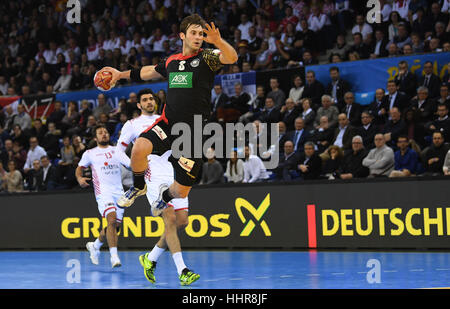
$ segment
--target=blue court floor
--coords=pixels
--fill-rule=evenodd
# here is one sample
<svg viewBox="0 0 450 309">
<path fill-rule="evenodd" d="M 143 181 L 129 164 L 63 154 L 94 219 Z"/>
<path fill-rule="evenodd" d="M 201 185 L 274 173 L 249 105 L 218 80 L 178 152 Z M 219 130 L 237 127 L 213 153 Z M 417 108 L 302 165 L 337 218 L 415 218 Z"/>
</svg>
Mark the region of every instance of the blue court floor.
<svg viewBox="0 0 450 309">
<path fill-rule="evenodd" d="M 416 252 L 302 252 L 197 251 L 190 251 L 182 253 L 186 264 L 201 275 L 201 279 L 188 288 L 217 289 L 332 289 L 361 288 L 365 289 L 430 288 L 450 287 L 450 253 Z M 137 257 L 144 252 L 137 251 L 118 251 L 123 267 L 111 269 L 108 251 L 102 251 L 99 266 L 92 265 L 87 252 L 79 251 L 26 252 L 22 251 L 7 252 L 3 251 L 0 255 L 0 288 L 41 289 L 87 289 L 92 288 L 137 289 L 180 288 L 175 266 L 168 252 L 164 253 L 159 260 L 156 270 L 157 283 L 153 286 L 146 280 Z"/>
</svg>

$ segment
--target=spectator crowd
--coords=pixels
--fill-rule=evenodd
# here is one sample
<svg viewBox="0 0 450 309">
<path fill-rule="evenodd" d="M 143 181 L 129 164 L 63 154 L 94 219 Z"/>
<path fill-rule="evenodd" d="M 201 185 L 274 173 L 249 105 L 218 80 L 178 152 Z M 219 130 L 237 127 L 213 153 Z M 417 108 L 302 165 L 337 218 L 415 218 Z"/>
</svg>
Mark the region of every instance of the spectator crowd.
<svg viewBox="0 0 450 309">
<path fill-rule="evenodd" d="M 93 75 L 101 67 L 110 66 L 123 70 L 157 63 L 166 56 L 181 51 L 178 26 L 182 18 L 196 12 L 209 22 L 213 21 L 220 29 L 222 36 L 236 48 L 239 58 L 235 64 L 224 66 L 219 74 L 283 68 L 434 52 L 450 52 L 449 0 L 434 1 L 416 0 L 380 1 L 381 15 L 369 16 L 365 1 L 333 0 L 254 1 L 152 0 L 103 0 L 95 1 L 81 0 L 81 23 L 67 23 L 65 1 L 43 1 L 20 0 L 0 3 L 0 95 L 8 96 L 40 94 L 93 88 Z M 216 159 L 214 149 L 209 149 L 202 171 L 201 183 L 277 181 L 297 181 L 315 179 L 343 179 L 373 177 L 402 177 L 449 174 L 450 109 L 449 80 L 450 64 L 443 78 L 434 74 L 433 62 L 426 62 L 423 67 L 424 74 L 420 78 L 411 72 L 407 62 L 398 63 L 399 72 L 393 80 L 386 81 L 386 89 L 378 89 L 371 105 L 359 105 L 351 91 L 356 81 L 342 79 L 337 65 L 329 70 L 331 82 L 324 86 L 306 67 L 306 77 L 294 76 L 289 92 L 282 91 L 277 77 L 270 78 L 270 90 L 258 84 L 256 94 L 245 93 L 241 84 L 236 84 L 234 96 L 227 96 L 220 85 L 215 85 L 210 120 L 223 124 L 230 122 L 252 123 L 257 133 L 264 124 L 277 124 L 280 137 L 270 151 L 259 149 L 261 144 L 247 144 L 244 149 L 230 149 L 232 160 Z M 73 172 L 83 152 L 94 145 L 92 130 L 98 124 L 106 125 L 114 145 L 124 123 L 139 115 L 136 93 L 130 93 L 128 98 L 121 99 L 117 108 L 110 107 L 104 94 L 97 96 L 98 105 L 94 107 L 88 101 L 70 102 L 65 109 L 62 102 L 54 102 L 54 109 L 46 120 L 32 119 L 20 103 L 15 111 L 11 105 L 0 109 L 0 188 L 8 192 L 66 189 L 77 186 Z M 279 151 L 279 166 L 272 170 L 266 170 L 263 163 L 274 155 L 274 151 Z M 158 114 L 162 110 L 165 100 L 165 91 L 158 92 Z M 380 22 L 369 23 L 371 17 L 380 17 Z"/>
</svg>

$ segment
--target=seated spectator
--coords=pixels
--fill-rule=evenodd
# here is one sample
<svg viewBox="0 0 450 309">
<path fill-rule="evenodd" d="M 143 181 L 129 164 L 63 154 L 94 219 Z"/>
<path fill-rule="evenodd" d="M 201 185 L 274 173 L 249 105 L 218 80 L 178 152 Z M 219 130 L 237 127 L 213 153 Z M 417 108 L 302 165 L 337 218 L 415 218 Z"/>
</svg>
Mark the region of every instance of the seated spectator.
<svg viewBox="0 0 450 309">
<path fill-rule="evenodd" d="M 8 162 L 8 171 L 2 178 L 2 183 L 4 190 L 5 190 L 10 193 L 19 192 L 23 192 L 23 178 L 21 173 L 16 168 L 16 164 L 14 160 L 12 160 Z"/>
<path fill-rule="evenodd" d="M 300 179 L 305 180 L 310 180 L 319 179 L 322 172 L 322 160 L 315 150 L 313 142 L 305 142 L 304 152 L 300 155 L 298 163 L 301 163 L 297 167 L 298 171 L 300 175 Z"/>
<path fill-rule="evenodd" d="M 85 127 L 89 116 L 92 115 L 92 111 L 90 107 L 90 104 L 88 100 L 82 100 L 81 103 L 81 109 L 79 112 L 80 117 L 78 125 L 79 125 L 80 129 L 84 129 Z"/>
<path fill-rule="evenodd" d="M 435 105 L 437 106 L 441 104 L 445 104 L 449 110 L 450 108 L 450 98 L 449 87 L 450 83 L 445 84 L 445 83 L 441 85 L 440 90 L 440 97 L 435 99 Z"/>
<path fill-rule="evenodd" d="M 243 115 L 239 118 L 239 122 L 246 124 L 260 118 L 262 112 L 265 107 L 265 103 L 266 99 L 264 87 L 260 85 L 261 86 L 257 86 L 256 91 L 256 96 L 253 97 L 249 103 L 249 111 Z"/>
<path fill-rule="evenodd" d="M 280 111 L 278 107 L 276 107 L 273 98 L 268 96 L 265 103 L 265 107 L 262 111 L 259 117 L 259 120 L 264 123 L 270 124 L 271 123 L 278 123 L 280 120 Z"/>
<path fill-rule="evenodd" d="M 444 143 L 444 137 L 442 132 L 437 131 L 433 133 L 432 145 L 428 148 L 424 150 L 425 168 L 426 168 L 425 175 L 430 176 L 443 175 L 443 168 L 444 162 L 446 155 L 449 150 L 449 145 Z"/>
<path fill-rule="evenodd" d="M 367 156 L 368 152 L 364 147 L 362 137 L 357 135 L 353 137 L 352 142 L 352 152 L 347 153 L 344 157 L 341 165 L 339 169 L 334 173 L 333 177 L 339 179 L 343 179 L 364 178 L 369 175 L 369 169 L 362 164 L 364 158 Z"/>
<path fill-rule="evenodd" d="M 297 168 L 298 156 L 294 150 L 294 145 L 292 141 L 288 140 L 284 144 L 284 151 L 281 155 L 279 161 L 278 166 L 272 171 L 275 176 L 276 181 L 277 180 L 290 181 L 296 178 L 298 178 L 298 174 L 296 170 Z"/>
<path fill-rule="evenodd" d="M 76 130 L 76 128 L 80 116 L 78 112 L 78 106 L 76 102 L 75 101 L 71 101 L 68 103 L 68 107 L 67 112 L 64 116 L 61 121 L 61 128 L 64 134 L 66 131 L 68 135 L 73 135 Z"/>
<path fill-rule="evenodd" d="M 57 92 L 60 92 L 69 90 L 70 88 L 71 83 L 72 75 L 68 74 L 67 72 L 67 68 L 65 67 L 61 67 L 60 70 L 60 75 L 53 87 L 53 90 Z"/>
<path fill-rule="evenodd" d="M 320 121 L 321 117 L 326 116 L 328 120 L 329 126 L 332 129 L 336 128 L 338 124 L 338 118 L 339 112 L 338 108 L 334 105 L 332 103 L 332 98 L 328 95 L 323 95 L 321 99 L 322 103 L 322 106 L 317 110 L 315 122 L 314 124 L 317 129 L 320 125 Z"/>
<path fill-rule="evenodd" d="M 333 175 L 337 172 L 340 167 L 341 166 L 344 154 L 341 148 L 333 145 L 326 150 L 327 154 L 328 160 L 327 159 L 323 165 L 322 172 L 322 173 L 326 178 L 330 179 L 334 179 Z"/>
<path fill-rule="evenodd" d="M 222 86 L 218 84 L 214 86 L 215 97 L 212 102 L 210 121 L 213 122 L 220 121 L 217 117 L 217 113 L 218 109 L 222 107 L 222 108 L 228 103 L 229 99 L 229 98 L 223 91 L 223 90 Z"/>
<path fill-rule="evenodd" d="M 436 119 L 429 123 L 425 125 L 426 129 L 427 129 L 429 134 L 433 132 L 438 131 L 442 132 L 444 135 L 445 142 L 450 142 L 450 119 L 448 115 L 448 109 L 447 105 L 443 104 L 439 104 L 437 109 L 437 113 L 438 117 Z"/>
<path fill-rule="evenodd" d="M 354 33 L 353 36 L 353 44 L 350 48 L 348 52 L 348 56 L 349 58 L 350 53 L 357 52 L 361 59 L 368 59 L 370 55 L 370 51 L 369 46 L 368 46 L 364 43 L 363 38 L 361 33 Z"/>
<path fill-rule="evenodd" d="M 390 116 L 391 120 L 388 121 L 384 127 L 383 132 L 385 141 L 391 148 L 395 148 L 398 136 L 407 134 L 405 121 L 401 117 L 401 113 L 397 107 L 393 107 L 390 111 Z"/>
<path fill-rule="evenodd" d="M 19 124 L 15 124 L 13 127 L 13 133 L 11 136 L 11 138 L 13 142 L 17 142 L 22 148 L 27 149 L 29 148 L 29 137 L 27 133 L 22 130 Z"/>
<path fill-rule="evenodd" d="M 39 161 L 42 156 L 47 155 L 47 154 L 43 147 L 39 146 L 38 140 L 37 137 L 31 137 L 29 140 L 30 147 L 27 154 L 27 158 L 23 168 L 24 169 L 24 173 L 26 174 L 30 171 L 29 170 L 33 168 L 33 165 L 32 167 L 34 161 L 37 160 Z"/>
<path fill-rule="evenodd" d="M 218 108 L 217 115 L 218 120 L 223 119 L 224 122 L 236 122 L 240 116 L 245 114 L 249 109 L 248 103 L 251 98 L 249 94 L 243 91 L 243 87 L 241 83 L 236 83 L 234 87 L 235 89 L 235 95 L 231 97 L 229 103 L 222 107 Z"/>
<path fill-rule="evenodd" d="M 53 122 L 56 126 L 59 130 L 60 128 L 61 122 L 65 115 L 65 111 L 62 108 L 62 102 L 60 101 L 55 101 L 54 104 L 54 108 L 47 119 L 47 123 Z"/>
<path fill-rule="evenodd" d="M 427 96 L 429 92 L 427 88 L 422 86 L 417 89 L 417 99 L 413 99 L 410 104 L 410 109 L 412 109 L 414 113 L 414 117 L 417 121 L 419 125 L 424 126 L 428 122 L 432 121 L 435 111 L 435 105 L 433 101 Z"/>
<path fill-rule="evenodd" d="M 99 120 L 100 115 L 103 113 L 107 115 L 112 111 L 112 107 L 107 103 L 106 98 L 104 94 L 100 93 L 97 98 L 98 104 L 98 106 L 93 110 L 93 114 L 97 121 L 98 120 Z"/>
<path fill-rule="evenodd" d="M 116 124 L 112 135 L 110 140 L 112 144 L 116 144 L 118 140 L 122 129 L 124 125 L 128 120 L 126 112 L 121 112 L 120 115 L 120 121 Z"/>
<path fill-rule="evenodd" d="M 254 71 L 270 69 L 272 65 L 272 53 L 269 48 L 269 43 L 266 41 L 262 41 L 260 49 L 256 51 L 255 56 L 255 61 L 253 67 L 252 67 Z"/>
<path fill-rule="evenodd" d="M 401 49 L 394 43 L 390 43 L 388 47 L 388 53 L 387 57 L 397 57 L 401 56 Z"/>
<path fill-rule="evenodd" d="M 386 48 L 389 42 L 389 41 L 385 36 L 384 31 L 378 28 L 375 32 L 375 40 L 374 44 L 370 47 L 369 48 L 370 54 L 370 58 L 372 59 L 385 57 L 388 55 L 387 48 Z"/>
<path fill-rule="evenodd" d="M 411 34 L 411 38 L 412 44 L 411 42 L 412 49 L 414 54 L 423 53 L 425 48 L 423 41 L 422 41 L 420 36 L 419 33 L 413 33 Z"/>
<path fill-rule="evenodd" d="M 59 155 L 60 151 L 59 144 L 59 140 L 61 135 L 61 131 L 57 129 L 56 128 L 55 123 L 52 122 L 48 123 L 48 130 L 46 134 L 45 135 L 44 140 L 42 144 L 42 147 L 46 150 L 48 157 L 52 160 L 54 159 Z"/>
<path fill-rule="evenodd" d="M 283 121 L 286 125 L 287 130 L 290 131 L 294 130 L 294 123 L 296 118 L 299 117 L 300 113 L 300 109 L 296 106 L 295 101 L 291 98 L 287 98 L 285 103 L 281 108 L 280 112 L 279 113 L 279 120 Z"/>
<path fill-rule="evenodd" d="M 324 93 L 325 92 L 324 87 L 317 79 L 316 81 L 315 72 L 313 71 L 308 71 L 306 74 L 306 82 L 303 93 L 302 94 L 302 99 L 306 98 L 310 98 L 312 101 L 312 106 L 313 110 L 317 110 L 318 109 L 321 102 L 321 99 Z"/>
<path fill-rule="evenodd" d="M 384 124 L 387 120 L 387 112 L 385 108 L 384 98 L 385 96 L 385 90 L 381 88 L 380 88 L 375 91 L 375 97 L 374 101 L 372 101 L 368 107 L 368 111 L 371 115 L 373 119 L 373 123 L 378 126 L 380 125 L 384 125 Z"/>
<path fill-rule="evenodd" d="M 330 62 L 335 63 L 331 60 L 334 55 L 338 55 L 341 60 L 345 59 L 347 57 L 348 51 L 350 47 L 347 43 L 344 35 L 341 34 L 337 36 L 335 45 L 332 49 L 328 50 L 328 59 L 331 59 Z"/>
<path fill-rule="evenodd" d="M 418 83 L 419 86 L 423 86 L 427 88 L 428 88 L 429 92 L 428 96 L 432 99 L 437 99 L 440 95 L 440 90 L 441 82 L 440 78 L 433 73 L 433 63 L 430 61 L 428 61 L 424 63 L 423 70 L 424 74 L 419 78 Z"/>
<path fill-rule="evenodd" d="M 80 69 L 80 65 L 77 63 L 75 63 L 72 68 L 71 74 L 71 78 L 69 88 L 71 90 L 78 90 L 83 89 L 86 83 L 85 80 L 86 78 L 84 74 L 83 75 Z"/>
<path fill-rule="evenodd" d="M 32 165 L 33 167 L 29 172 L 26 178 L 27 187 L 24 189 L 31 191 L 44 191 L 43 178 L 43 174 L 42 169 L 40 165 L 40 161 L 41 160 L 37 159 L 33 161 Z"/>
<path fill-rule="evenodd" d="M 252 183 L 266 181 L 269 177 L 265 167 L 262 160 L 258 156 L 252 155 L 249 146 L 245 146 L 244 155 L 245 153 L 244 168 L 244 176 L 243 183 Z"/>
<path fill-rule="evenodd" d="M 408 100 L 410 100 L 415 96 L 417 88 L 417 78 L 416 74 L 410 72 L 409 70 L 409 66 L 407 61 L 400 61 L 398 65 L 398 75 L 395 76 L 394 80 L 398 86 L 398 90 L 406 94 Z"/>
<path fill-rule="evenodd" d="M 325 89 L 325 93 L 329 95 L 333 98 L 333 102 L 339 107 L 345 105 L 344 100 L 344 95 L 351 90 L 351 85 L 340 77 L 339 68 L 337 67 L 331 67 L 329 71 L 330 75 L 331 81 Z"/>
<path fill-rule="evenodd" d="M 409 103 L 407 99 L 406 95 L 398 91 L 397 86 L 395 81 L 391 80 L 392 81 L 388 81 L 387 86 L 388 94 L 384 96 L 384 101 L 382 105 L 382 107 L 386 112 L 386 113 L 390 111 L 393 107 L 397 107 L 401 112 L 409 106 Z"/>
<path fill-rule="evenodd" d="M 228 183 L 229 182 L 236 183 L 240 183 L 243 181 L 244 177 L 244 162 L 243 160 L 238 158 L 237 155 L 237 151 L 233 150 L 231 154 L 230 160 L 228 160 L 226 170 L 224 175 L 226 178 Z"/>
<path fill-rule="evenodd" d="M 446 155 L 443 167 L 443 171 L 444 175 L 449 176 L 450 176 L 450 150 L 449 150 Z"/>
<path fill-rule="evenodd" d="M 334 136 L 332 143 L 332 144 L 341 148 L 342 148 L 345 153 L 349 150 L 351 149 L 352 138 L 356 135 L 355 128 L 350 124 L 349 120 L 346 115 L 347 114 L 342 113 L 338 115 L 338 119 L 339 123 L 338 128 L 335 129 Z"/>
<path fill-rule="evenodd" d="M 376 134 L 380 132 L 379 128 L 374 124 L 373 123 L 373 118 L 369 111 L 364 111 L 361 115 L 361 121 L 362 125 L 356 129 L 356 134 L 357 134 L 362 137 L 364 146 L 367 149 L 371 149 L 375 147 L 374 142 L 374 138 Z"/>
<path fill-rule="evenodd" d="M 387 47 L 389 50 L 389 48 L 391 44 L 396 44 L 396 46 L 400 49 L 402 49 L 404 45 L 413 43 L 412 42 L 408 32 L 406 24 L 402 23 L 398 23 L 400 24 L 397 27 L 397 33 L 389 43 Z"/>
<path fill-rule="evenodd" d="M 279 81 L 277 77 L 271 77 L 270 80 L 270 85 L 271 91 L 267 92 L 267 97 L 269 97 L 273 99 L 276 108 L 280 109 L 282 105 L 284 105 L 286 97 L 286 96 L 283 90 L 279 88 Z"/>
<path fill-rule="evenodd" d="M 331 144 L 333 140 L 334 136 L 334 130 L 330 128 L 329 127 L 328 119 L 327 116 L 322 116 L 320 120 L 320 122 L 319 127 L 312 131 L 309 141 L 313 142 L 315 145 L 319 154 L 323 153 Z"/>
<path fill-rule="evenodd" d="M 223 174 L 224 174 L 222 166 L 215 158 L 215 151 L 211 148 L 209 148 L 206 153 L 206 157 L 208 161 L 203 164 L 202 171 L 202 175 L 201 179 L 200 184 L 216 184 L 223 183 L 224 181 Z"/>
<path fill-rule="evenodd" d="M 298 117 L 295 119 L 294 126 L 294 130 L 289 132 L 288 132 L 287 136 L 288 140 L 292 141 L 294 145 L 294 151 L 297 153 L 302 153 L 304 149 L 304 145 L 306 141 L 308 141 L 309 137 L 309 133 L 305 128 L 305 123 L 303 119 L 304 118 Z"/>
<path fill-rule="evenodd" d="M 14 118 L 13 122 L 13 126 L 17 124 L 19 125 L 22 131 L 25 131 L 31 129 L 32 120 L 28 113 L 25 110 L 25 108 L 23 104 L 18 104 L 17 107 L 17 114 Z"/>
<path fill-rule="evenodd" d="M 402 52 L 404 56 L 410 56 L 414 54 L 413 49 L 411 44 L 405 44 L 403 47 Z"/>
<path fill-rule="evenodd" d="M 43 124 L 41 119 L 39 118 L 38 118 L 33 121 L 33 122 L 31 130 L 28 132 L 30 132 L 30 136 L 34 136 L 37 137 L 39 143 L 42 143 L 44 139 L 45 135 L 47 131 L 47 127 L 44 125 Z"/>
<path fill-rule="evenodd" d="M 304 90 L 303 80 L 302 79 L 299 75 L 295 75 L 293 78 L 293 87 L 290 89 L 288 97 L 292 99 L 296 105 L 300 104 L 302 95 Z"/>
<path fill-rule="evenodd" d="M 85 145 L 83 144 L 80 136 L 78 135 L 74 135 L 72 138 L 72 146 L 74 150 L 75 154 L 75 157 L 81 158 L 83 153 L 87 150 Z"/>
<path fill-rule="evenodd" d="M 305 122 L 305 128 L 309 131 L 315 130 L 314 129 L 314 122 L 316 117 L 316 113 L 312 110 L 311 105 L 311 100 L 307 98 L 306 98 L 304 99 L 303 99 L 301 104 L 302 104 L 303 111 L 301 114 L 301 116 Z"/>
<path fill-rule="evenodd" d="M 409 147 L 409 141 L 407 136 L 402 135 L 397 138 L 397 146 L 399 150 L 396 151 L 394 155 L 395 161 L 394 170 L 390 173 L 389 178 L 403 177 L 409 177 L 415 175 L 417 170 L 417 166 L 419 162 L 418 159 L 418 154 L 414 150 Z"/>
<path fill-rule="evenodd" d="M 55 190 L 59 185 L 58 171 L 56 167 L 52 165 L 50 161 L 48 156 L 43 156 L 41 159 L 41 163 L 43 175 L 43 188 L 48 191 Z"/>
<path fill-rule="evenodd" d="M 389 176 L 394 167 L 395 162 L 394 153 L 392 149 L 386 145 L 385 139 L 383 134 L 377 134 L 374 139 L 374 143 L 376 148 L 372 149 L 367 156 L 363 159 L 362 164 L 370 170 L 369 178 L 384 176 Z"/>
<path fill-rule="evenodd" d="M 351 125 L 355 127 L 361 125 L 361 114 L 362 108 L 360 104 L 354 102 L 355 98 L 354 99 L 354 95 L 352 92 L 348 92 L 344 94 L 344 101 L 342 106 L 341 104 L 340 111 L 341 113 L 345 113 Z"/>
</svg>

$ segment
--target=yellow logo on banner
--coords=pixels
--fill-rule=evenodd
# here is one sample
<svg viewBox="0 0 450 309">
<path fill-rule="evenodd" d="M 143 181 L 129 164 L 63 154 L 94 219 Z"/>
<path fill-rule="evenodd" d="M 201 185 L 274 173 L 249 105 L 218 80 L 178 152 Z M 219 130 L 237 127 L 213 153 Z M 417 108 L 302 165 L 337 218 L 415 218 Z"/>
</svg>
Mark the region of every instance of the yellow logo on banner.
<svg viewBox="0 0 450 309">
<path fill-rule="evenodd" d="M 235 202 L 236 211 L 241 221 L 245 224 L 246 220 L 242 212 L 242 208 L 244 208 L 250 212 L 256 220 L 256 222 L 259 222 L 267 210 L 270 206 L 270 193 L 269 193 L 257 209 L 250 203 L 246 200 L 242 198 L 237 198 Z M 242 231 L 240 236 L 249 236 L 252 232 L 256 225 L 254 221 L 250 219 Z M 263 220 L 259 223 L 266 236 L 271 236 L 271 232 L 266 222 Z"/>
</svg>

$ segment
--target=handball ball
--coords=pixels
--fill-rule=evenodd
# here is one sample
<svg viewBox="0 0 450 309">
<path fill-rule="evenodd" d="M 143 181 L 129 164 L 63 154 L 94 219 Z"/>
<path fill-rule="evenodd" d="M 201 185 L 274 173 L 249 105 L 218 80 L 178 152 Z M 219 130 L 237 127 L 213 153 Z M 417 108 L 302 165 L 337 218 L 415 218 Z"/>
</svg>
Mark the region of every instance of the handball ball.
<svg viewBox="0 0 450 309">
<path fill-rule="evenodd" d="M 114 87 L 114 85 L 111 85 L 112 77 L 112 73 L 107 71 L 99 71 L 95 74 L 94 79 L 94 83 L 97 88 L 102 91 L 107 91 Z"/>
</svg>

